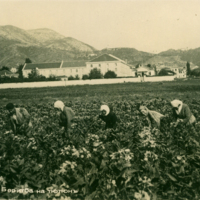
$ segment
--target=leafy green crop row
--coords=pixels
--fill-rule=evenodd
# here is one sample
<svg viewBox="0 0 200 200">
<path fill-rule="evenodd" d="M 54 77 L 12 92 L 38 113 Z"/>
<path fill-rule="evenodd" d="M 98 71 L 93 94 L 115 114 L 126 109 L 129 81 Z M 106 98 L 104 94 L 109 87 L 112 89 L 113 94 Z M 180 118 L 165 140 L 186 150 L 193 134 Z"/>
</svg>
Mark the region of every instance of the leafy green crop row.
<svg viewBox="0 0 200 200">
<path fill-rule="evenodd" d="M 96 117 L 98 113 L 101 103 L 98 99 L 87 102 L 76 101 L 70 105 L 76 114 L 75 122 L 72 129 L 72 137 L 70 140 L 62 138 L 62 131 L 58 125 L 58 118 L 55 113 L 51 104 L 29 104 L 25 106 L 31 115 L 34 127 L 31 139 L 22 135 L 13 135 L 9 130 L 9 126 L 7 123 L 6 110 L 1 106 L 0 111 L 0 184 L 1 190 L 0 197 L 4 198 L 25 199 L 29 198 L 36 199 L 95 199 L 150 199 L 200 199 L 200 150 L 199 145 L 200 139 L 200 123 L 197 123 L 195 127 L 186 127 L 180 123 L 176 128 L 171 117 L 172 112 L 169 103 L 163 99 L 158 98 L 144 101 L 148 108 L 158 111 L 166 116 L 162 122 L 162 127 L 160 131 L 156 129 L 149 130 L 146 119 L 138 112 L 136 103 L 130 100 L 110 102 L 116 114 L 120 120 L 116 130 L 109 129 L 103 130 L 104 123 Z M 192 101 L 189 105 L 193 113 L 199 122 L 200 105 L 200 101 Z"/>
</svg>

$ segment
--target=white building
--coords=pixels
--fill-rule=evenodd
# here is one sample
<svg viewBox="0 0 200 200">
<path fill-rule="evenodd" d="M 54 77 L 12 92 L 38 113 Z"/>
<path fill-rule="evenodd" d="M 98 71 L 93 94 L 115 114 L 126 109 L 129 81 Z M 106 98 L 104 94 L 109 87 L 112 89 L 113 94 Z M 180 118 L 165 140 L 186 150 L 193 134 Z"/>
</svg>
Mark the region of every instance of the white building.
<svg viewBox="0 0 200 200">
<path fill-rule="evenodd" d="M 46 77 L 53 75 L 57 77 L 67 77 L 74 76 L 72 77 L 78 76 L 81 80 L 83 75 L 89 75 L 90 71 L 95 68 L 100 69 L 102 74 L 105 75 L 106 72 L 110 70 L 110 71 L 114 71 L 117 75 L 117 77 L 120 77 L 135 76 L 135 71 L 131 69 L 131 66 L 129 65 L 124 61 L 110 54 L 104 54 L 102 55 L 97 57 L 88 62 L 82 61 L 63 62 L 51 63 L 26 63 L 23 68 L 23 75 L 24 77 L 28 77 L 28 75 L 33 69 L 37 69 L 40 75 L 42 75 Z"/>
<path fill-rule="evenodd" d="M 132 71 L 131 66 L 128 65 L 125 61 L 118 58 L 110 54 L 103 54 L 88 62 L 86 62 L 86 67 L 87 73 L 88 75 L 90 71 L 95 68 L 100 69 L 102 74 L 105 75 L 106 72 L 110 70 L 110 71 L 114 71 L 117 75 L 117 77 L 122 77 L 133 76 L 133 72 Z"/>
<path fill-rule="evenodd" d="M 144 66 L 140 65 L 136 70 L 138 76 L 146 75 L 147 76 L 155 76 L 156 74 L 155 69 L 152 67 Z"/>
<path fill-rule="evenodd" d="M 175 71 L 175 77 L 178 78 L 186 78 L 186 68 L 184 67 L 182 68 L 178 67 L 180 68 L 176 67 L 172 67 L 170 68 L 174 73 Z"/>
<path fill-rule="evenodd" d="M 23 75 L 24 77 L 28 77 L 28 75 L 33 69 L 37 69 L 40 75 L 42 75 L 48 78 L 49 76 L 53 75 L 57 77 L 62 77 L 66 76 L 67 77 L 74 76 L 72 77 L 79 76 L 80 80 L 82 77 L 82 75 L 86 74 L 86 70 L 85 61 L 67 62 L 65 62 L 61 61 L 63 62 L 53 63 L 25 63 L 24 67 L 23 68 Z"/>
</svg>

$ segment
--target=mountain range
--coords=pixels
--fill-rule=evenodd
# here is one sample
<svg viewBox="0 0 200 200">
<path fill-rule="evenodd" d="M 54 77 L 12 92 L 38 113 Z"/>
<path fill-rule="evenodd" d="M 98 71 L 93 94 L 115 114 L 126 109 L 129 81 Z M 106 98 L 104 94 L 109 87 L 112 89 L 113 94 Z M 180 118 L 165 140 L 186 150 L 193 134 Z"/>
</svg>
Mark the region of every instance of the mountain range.
<svg viewBox="0 0 200 200">
<path fill-rule="evenodd" d="M 24 30 L 14 26 L 8 25 L 4 26 L 0 26 L 0 66 L 16 67 L 21 64 L 24 64 L 25 58 L 30 58 L 33 63 L 46 62 L 51 62 L 70 61 L 83 60 L 87 61 L 90 60 L 92 55 L 100 55 L 104 53 L 108 53 L 127 61 L 129 65 L 134 66 L 138 64 L 155 64 L 170 66 L 174 65 L 182 67 L 185 66 L 187 61 L 191 62 L 191 67 L 200 66 L 200 48 L 193 49 L 182 51 L 184 50 L 175 50 L 171 49 L 158 54 L 154 54 L 137 50 L 133 48 L 115 48 L 98 50 L 91 46 L 82 42 L 71 37 L 66 37 L 50 29 L 45 28 L 41 29 L 28 30 Z"/>
</svg>

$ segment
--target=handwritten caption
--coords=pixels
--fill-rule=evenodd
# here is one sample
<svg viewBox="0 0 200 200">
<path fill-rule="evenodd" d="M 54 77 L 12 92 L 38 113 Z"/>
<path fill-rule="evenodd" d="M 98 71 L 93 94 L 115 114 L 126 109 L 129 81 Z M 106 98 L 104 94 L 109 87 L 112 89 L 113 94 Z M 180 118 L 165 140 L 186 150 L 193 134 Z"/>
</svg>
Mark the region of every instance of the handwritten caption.
<svg viewBox="0 0 200 200">
<path fill-rule="evenodd" d="M 64 194 L 69 193 L 78 193 L 78 191 L 76 190 L 65 189 L 61 189 L 59 190 L 55 189 L 51 190 L 53 189 L 39 190 L 34 190 L 29 188 L 19 189 L 8 189 L 5 187 L 1 187 L 1 192 L 16 193 L 24 193 L 22 194 L 27 193 L 25 194 L 32 193 L 47 193 L 45 192 L 57 194 L 58 193 L 66 193 Z"/>
</svg>

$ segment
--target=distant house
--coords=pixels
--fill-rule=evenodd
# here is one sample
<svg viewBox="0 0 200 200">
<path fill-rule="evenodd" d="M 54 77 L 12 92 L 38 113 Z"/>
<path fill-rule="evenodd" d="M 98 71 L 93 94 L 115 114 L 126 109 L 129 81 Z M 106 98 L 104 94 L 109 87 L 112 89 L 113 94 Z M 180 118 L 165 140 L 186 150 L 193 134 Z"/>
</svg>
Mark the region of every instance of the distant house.
<svg viewBox="0 0 200 200">
<path fill-rule="evenodd" d="M 16 77 L 17 79 L 18 75 L 18 74 L 10 72 L 11 71 L 6 70 L 2 70 L 1 72 L 0 70 L 0 77 L 7 77 L 11 78 L 12 77 Z"/>
<path fill-rule="evenodd" d="M 86 69 L 85 65 L 85 61 L 67 62 L 65 62 L 61 61 L 63 62 L 51 63 L 26 63 L 23 68 L 23 75 L 24 77 L 28 77 L 28 75 L 33 69 L 37 69 L 40 75 L 42 75 L 48 78 L 49 77 L 52 75 L 58 77 L 66 77 L 73 76 L 73 77 L 77 76 L 81 79 L 83 74 L 85 74 Z"/>
<path fill-rule="evenodd" d="M 162 63 L 158 63 L 156 66 L 157 75 L 162 69 L 166 69 L 167 70 L 169 75 L 172 75 L 174 71 L 175 74 L 173 75 L 177 78 L 186 78 L 186 67 L 184 66 L 182 67 L 176 64 L 170 63 L 172 64 L 168 63 L 164 64 Z"/>
<path fill-rule="evenodd" d="M 155 68 L 141 65 L 135 70 L 137 71 L 137 75 L 140 76 L 145 75 L 149 76 L 153 76 L 156 75 Z"/>
<path fill-rule="evenodd" d="M 123 60 L 110 54 L 104 54 L 97 57 L 86 63 L 87 74 L 89 74 L 90 71 L 95 68 L 100 69 L 102 74 L 104 75 L 107 71 L 114 71 L 117 75 L 117 77 L 123 77 L 132 76 L 132 71 L 131 66 L 130 66 Z"/>
<path fill-rule="evenodd" d="M 180 67 L 173 66 L 175 67 L 170 67 L 171 71 L 175 72 L 175 77 L 178 78 L 186 78 L 186 68 L 184 67 L 180 68 Z"/>
</svg>

